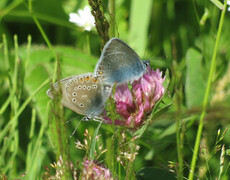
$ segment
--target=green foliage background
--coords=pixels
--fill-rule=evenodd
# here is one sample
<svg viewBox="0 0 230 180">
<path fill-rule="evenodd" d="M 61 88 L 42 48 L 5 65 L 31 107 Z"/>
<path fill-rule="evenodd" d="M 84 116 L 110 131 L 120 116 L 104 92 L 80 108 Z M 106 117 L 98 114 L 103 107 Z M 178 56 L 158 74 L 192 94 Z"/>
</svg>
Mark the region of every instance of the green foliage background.
<svg viewBox="0 0 230 180">
<path fill-rule="evenodd" d="M 61 78 L 93 71 L 100 54 L 100 39 L 95 29 L 87 32 L 68 21 L 69 13 L 82 9 L 87 4 L 87 0 L 36 0 L 32 1 L 18 0 L 1 0 L 0 5 L 0 143 L 0 177 L 34 179 L 41 179 L 46 167 L 58 159 L 53 136 L 52 122 L 49 117 L 50 111 L 50 101 L 46 94 L 49 84 L 55 72 L 56 56 L 60 58 Z M 188 177 L 205 92 L 220 19 L 221 10 L 212 1 L 186 0 L 137 0 L 133 1 L 117 0 L 115 8 L 116 21 L 115 34 L 129 45 L 144 59 L 150 59 L 150 63 L 153 69 L 159 68 L 164 72 L 169 69 L 169 74 L 167 78 L 170 82 L 165 96 L 162 102 L 166 107 L 158 114 L 139 140 L 140 149 L 133 165 L 133 171 L 138 174 L 144 173 L 148 177 L 156 177 L 160 174 L 167 174 L 169 169 L 173 169 L 177 177 Z M 222 136 L 223 132 L 229 127 L 230 117 L 230 42 L 230 12 L 227 10 L 225 17 L 218 47 L 214 74 L 206 113 L 198 158 L 196 167 L 195 178 L 205 179 L 230 178 L 229 160 L 230 138 L 229 130 Z M 69 138 L 82 116 L 64 108 L 64 121 L 75 119 L 66 125 L 66 135 L 70 152 L 70 158 L 74 164 L 83 161 L 84 152 L 75 148 L 76 138 L 82 140 L 85 129 L 89 129 L 92 135 L 99 122 L 82 122 L 73 138 Z M 102 143 L 105 148 L 110 148 L 116 128 L 103 124 L 99 132 L 102 136 Z M 103 162 L 112 170 L 113 174 L 121 179 L 125 179 L 126 173 L 122 168 L 119 175 L 115 173 L 117 169 L 109 164 L 112 158 L 116 160 L 116 155 L 108 150 Z M 220 174 L 220 151 L 224 144 L 226 149 L 224 171 Z M 102 0 L 102 8 L 108 20 L 110 19 L 107 0 Z M 35 22 L 35 18 L 37 19 L 51 43 L 50 47 Z M 183 174 L 178 167 L 178 157 L 180 153 L 183 160 Z M 178 153 L 178 142 L 182 152 Z M 151 167 L 158 168 L 165 170 L 152 169 L 147 170 Z M 177 141 L 178 133 L 182 141 Z M 218 137 L 219 128 L 221 133 Z M 90 51 L 87 49 L 90 44 Z"/>
</svg>

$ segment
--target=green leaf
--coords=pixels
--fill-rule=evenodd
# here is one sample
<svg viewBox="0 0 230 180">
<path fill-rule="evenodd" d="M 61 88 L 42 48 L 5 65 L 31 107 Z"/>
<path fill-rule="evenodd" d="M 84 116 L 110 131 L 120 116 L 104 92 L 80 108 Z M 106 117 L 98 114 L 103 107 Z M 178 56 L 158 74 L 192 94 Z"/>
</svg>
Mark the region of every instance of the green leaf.
<svg viewBox="0 0 230 180">
<path fill-rule="evenodd" d="M 147 41 L 147 37 L 149 25 L 150 21 L 152 4 L 152 0 L 145 0 L 144 4 L 143 1 L 130 1 L 132 2 L 131 6 L 130 25 L 130 35 L 129 39 L 130 39 L 129 43 L 131 47 L 136 50 L 140 57 L 143 57 L 145 52 Z"/>
<path fill-rule="evenodd" d="M 187 69 L 186 76 L 185 88 L 186 92 L 187 106 L 190 108 L 196 106 L 201 106 L 203 101 L 205 90 L 205 85 L 204 80 L 202 74 L 202 64 L 201 66 L 202 60 L 202 55 L 196 50 L 192 48 L 190 49 L 189 49 L 186 55 L 186 65 Z"/>
<path fill-rule="evenodd" d="M 165 88 L 165 94 L 167 91 L 170 80 L 169 70 L 167 69 L 165 73 L 165 79 L 163 83 L 163 87 Z"/>
<path fill-rule="evenodd" d="M 94 133 L 94 137 L 93 135 L 91 146 L 90 151 L 89 157 L 90 155 L 90 160 L 93 160 L 95 156 L 96 146 L 97 142 L 97 138 L 96 138 L 98 135 L 99 130 L 103 122 L 100 122 L 100 123 Z"/>
<path fill-rule="evenodd" d="M 223 10 L 224 8 L 224 6 L 220 1 L 216 0 L 211 0 L 211 2 L 217 6 L 220 10 Z"/>
<path fill-rule="evenodd" d="M 59 19 L 67 21 L 68 20 L 68 16 L 64 11 L 63 7 L 62 7 L 61 3 L 57 3 L 57 1 L 55 0 L 48 0 L 50 1 L 43 0 L 39 0 L 39 3 L 34 2 L 33 5 L 33 10 L 34 12 L 38 12 L 42 14 L 49 15 L 51 17 L 59 18 Z"/>
<path fill-rule="evenodd" d="M 43 66 L 38 66 L 29 74 L 31 75 L 26 77 L 25 82 L 26 89 L 30 96 L 44 81 L 44 80 L 48 79 L 48 74 L 46 70 Z M 46 122 L 48 117 L 48 114 L 47 103 L 49 99 L 47 95 L 46 96 L 46 92 L 49 86 L 47 84 L 44 88 L 36 94 L 37 95 L 33 97 L 34 102 L 36 105 L 35 107 L 38 113 L 38 115 L 41 119 L 41 121 Z"/>
<path fill-rule="evenodd" d="M 144 124 L 141 128 L 134 132 L 133 136 L 136 136 L 136 138 L 138 138 L 141 137 L 146 130 L 149 125 L 149 123 L 148 123 L 149 121 Z M 149 120 L 149 119 L 148 119 Z"/>
<path fill-rule="evenodd" d="M 174 174 L 172 172 L 162 169 L 150 167 L 146 168 L 144 168 L 140 170 L 137 173 L 137 177 L 136 175 L 137 180 L 150 180 L 148 179 L 155 180 L 176 180 L 176 178 Z"/>
<path fill-rule="evenodd" d="M 7 0 L 1 0 L 0 3 L 0 7 L 1 11 L 5 6 L 6 8 L 7 2 Z"/>
</svg>

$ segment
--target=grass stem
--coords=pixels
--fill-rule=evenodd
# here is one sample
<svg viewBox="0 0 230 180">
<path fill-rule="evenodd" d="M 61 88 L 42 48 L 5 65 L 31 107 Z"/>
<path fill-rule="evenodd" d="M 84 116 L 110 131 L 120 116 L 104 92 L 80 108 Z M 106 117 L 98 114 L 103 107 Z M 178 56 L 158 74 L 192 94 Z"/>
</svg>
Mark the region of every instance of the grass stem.
<svg viewBox="0 0 230 180">
<path fill-rule="evenodd" d="M 210 93 L 211 83 L 212 85 L 212 79 L 214 75 L 215 71 L 216 59 L 218 47 L 219 42 L 222 29 L 225 15 L 227 4 L 227 0 L 225 0 L 224 7 L 224 8 L 222 11 L 219 24 L 216 41 L 215 44 L 214 50 L 211 62 L 211 65 L 209 73 L 207 85 L 203 102 L 202 111 L 199 122 L 199 124 L 196 139 L 194 149 L 191 165 L 191 168 L 188 179 L 191 180 L 193 179 L 195 171 L 196 163 L 197 158 L 201 139 L 204 122 L 204 118 L 206 114 L 206 110 Z"/>
<path fill-rule="evenodd" d="M 115 37 L 115 30 L 116 24 L 115 9 L 115 0 L 109 0 L 109 6 L 110 20 L 109 34 L 110 38 Z"/>
</svg>

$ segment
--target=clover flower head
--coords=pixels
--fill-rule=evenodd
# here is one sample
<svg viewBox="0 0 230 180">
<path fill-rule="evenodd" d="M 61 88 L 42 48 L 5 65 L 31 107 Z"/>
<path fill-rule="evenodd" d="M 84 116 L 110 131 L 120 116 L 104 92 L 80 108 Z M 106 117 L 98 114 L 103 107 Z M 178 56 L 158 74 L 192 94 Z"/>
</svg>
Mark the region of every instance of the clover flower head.
<svg viewBox="0 0 230 180">
<path fill-rule="evenodd" d="M 108 170 L 110 169 L 105 168 L 102 164 L 97 163 L 96 161 L 90 160 L 84 160 L 86 161 L 82 164 L 84 165 L 82 177 L 84 179 L 90 179 L 94 180 L 103 179 L 107 179 L 111 180 L 113 179 L 112 177 L 112 173 Z"/>
<path fill-rule="evenodd" d="M 114 96 L 114 100 L 116 104 L 116 111 L 123 118 L 120 120 L 115 120 L 115 124 L 120 125 L 125 125 L 129 127 L 135 128 L 139 126 L 143 123 L 144 119 L 152 110 L 157 101 L 159 101 L 165 92 L 163 85 L 165 78 L 162 78 L 162 73 L 158 68 L 156 71 L 152 70 L 148 65 L 146 73 L 136 81 L 132 82 L 132 87 L 130 91 L 127 84 L 123 84 L 116 87 L 116 91 Z M 108 117 L 105 117 L 106 121 L 107 119 L 109 124 L 112 122 L 108 120 Z"/>
<path fill-rule="evenodd" d="M 78 10 L 78 13 L 70 13 L 69 16 L 69 21 L 76 24 L 77 26 L 82 27 L 87 31 L 91 31 L 92 28 L 95 27 L 95 20 L 91 13 L 90 7 L 88 6 L 84 6 L 86 7 L 82 10 Z"/>
</svg>

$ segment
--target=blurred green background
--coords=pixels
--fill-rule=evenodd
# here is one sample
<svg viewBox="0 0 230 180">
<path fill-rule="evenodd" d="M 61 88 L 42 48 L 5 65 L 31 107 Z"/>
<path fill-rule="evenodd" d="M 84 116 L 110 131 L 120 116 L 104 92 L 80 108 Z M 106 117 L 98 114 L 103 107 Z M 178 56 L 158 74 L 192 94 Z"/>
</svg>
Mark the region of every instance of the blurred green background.
<svg viewBox="0 0 230 180">
<path fill-rule="evenodd" d="M 0 94 L 0 149 L 1 153 L 0 164 L 0 177 L 21 178 L 24 173 L 26 179 L 40 179 L 45 171 L 45 167 L 56 160 L 49 117 L 50 109 L 46 92 L 49 87 L 49 83 L 45 84 L 35 96 L 34 93 L 42 83 L 54 76 L 56 54 L 60 58 L 61 78 L 93 71 L 101 52 L 100 39 L 95 28 L 90 31 L 86 31 L 82 28 L 77 26 L 69 21 L 69 13 L 83 9 L 88 2 L 84 0 L 35 0 L 31 1 L 19 0 L 0 0 L 0 83 L 1 87 Z M 184 172 L 183 176 L 188 177 L 195 139 L 210 67 L 220 19 L 221 10 L 210 1 L 188 0 L 132 0 L 115 0 L 115 15 L 116 19 L 115 34 L 133 48 L 142 59 L 149 59 L 152 69 L 158 68 L 165 73 L 168 68 L 170 83 L 162 103 L 173 105 L 158 115 L 138 142 L 141 147 L 134 163 L 134 172 L 144 167 L 153 167 L 165 169 L 172 169 L 177 174 L 178 167 L 176 131 L 177 127 L 176 120 L 180 119 Z M 230 56 L 230 12 L 227 10 L 224 22 L 217 53 L 217 57 L 208 106 L 204 122 L 204 128 L 200 146 L 200 152 L 198 156 L 195 178 L 206 179 L 216 179 L 220 172 L 220 149 L 225 144 L 226 150 L 230 148 L 230 132 L 227 131 L 221 140 L 222 134 L 230 125 L 230 68 L 229 64 Z M 84 152 L 75 148 L 76 139 L 83 139 L 83 134 L 86 128 L 93 132 L 99 123 L 90 121 L 81 123 L 73 138 L 68 138 L 71 159 L 74 163 L 81 162 L 84 156 Z M 67 138 L 71 134 L 82 116 L 64 108 L 66 121 L 77 118 L 66 125 L 67 129 Z M 103 145 L 107 147 L 107 138 L 113 136 L 110 125 L 103 125 L 100 131 L 103 138 Z M 224 166 L 223 179 L 230 179 L 229 160 L 229 154 L 226 153 Z M 101 8 L 110 24 L 111 17 L 108 11 L 109 0 L 102 0 Z M 36 21 L 38 21 L 51 44 L 49 47 Z M 31 45 L 28 50 L 28 35 L 32 38 Z M 15 66 L 19 69 L 15 76 Z M 30 101 L 26 105 L 25 102 L 31 97 Z M 219 128 L 221 132 L 218 137 Z"/>
</svg>

